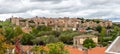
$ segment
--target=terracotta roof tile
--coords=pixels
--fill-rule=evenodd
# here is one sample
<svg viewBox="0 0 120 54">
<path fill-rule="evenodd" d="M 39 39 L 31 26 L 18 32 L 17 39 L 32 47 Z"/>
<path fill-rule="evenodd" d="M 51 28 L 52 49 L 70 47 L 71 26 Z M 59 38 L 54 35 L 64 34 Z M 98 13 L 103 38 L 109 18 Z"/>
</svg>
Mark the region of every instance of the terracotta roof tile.
<svg viewBox="0 0 120 54">
<path fill-rule="evenodd" d="M 96 47 L 88 50 L 88 54 L 105 54 L 105 51 L 106 47 Z"/>
<path fill-rule="evenodd" d="M 105 51 L 106 47 L 94 47 L 96 48 L 92 48 L 88 50 L 88 54 L 105 54 Z M 72 47 L 74 46 L 65 46 L 65 50 L 66 48 L 68 50 L 70 54 L 84 54 L 85 51 L 80 50 L 77 48 Z M 32 46 L 22 46 L 22 48 L 26 51 L 32 48 Z"/>
<path fill-rule="evenodd" d="M 68 50 L 70 54 L 83 54 L 85 52 L 83 51 L 82 51 L 77 48 L 75 48 L 71 46 L 65 46 L 65 50 L 66 48 Z"/>
<path fill-rule="evenodd" d="M 105 49 L 107 48 L 103 47 L 96 47 L 88 50 L 88 54 L 105 54 Z M 65 46 L 65 47 L 69 52 L 71 54 L 84 54 L 84 51 L 77 49 L 79 48 L 74 48 L 71 46 Z"/>
</svg>

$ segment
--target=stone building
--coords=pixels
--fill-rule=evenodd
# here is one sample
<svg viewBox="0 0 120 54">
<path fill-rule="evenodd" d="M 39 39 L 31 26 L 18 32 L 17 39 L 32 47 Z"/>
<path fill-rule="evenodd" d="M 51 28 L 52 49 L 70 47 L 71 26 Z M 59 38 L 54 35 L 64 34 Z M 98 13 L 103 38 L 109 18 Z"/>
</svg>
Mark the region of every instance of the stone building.
<svg viewBox="0 0 120 54">
<path fill-rule="evenodd" d="M 58 30 L 58 28 L 62 28 L 64 30 L 71 29 L 72 31 L 72 29 L 76 30 L 80 30 L 80 28 L 85 29 L 88 27 L 93 28 L 99 25 L 102 26 L 106 26 L 104 27 L 111 26 L 112 26 L 112 21 L 106 20 L 101 20 L 99 21 L 101 22 L 97 23 L 92 20 L 88 21 L 86 19 L 82 20 L 81 20 L 77 18 L 71 18 L 67 17 L 61 18 L 51 18 L 39 17 L 35 16 L 37 17 L 29 18 L 24 18 L 26 19 L 19 17 L 20 18 L 16 17 L 11 17 L 10 19 L 11 23 L 18 26 L 25 27 L 35 26 L 35 27 L 43 25 L 47 26 L 51 26 L 54 27 L 53 30 Z"/>
<path fill-rule="evenodd" d="M 91 39 L 96 43 L 98 43 L 98 37 L 93 35 L 79 35 L 81 36 L 77 36 L 73 37 L 73 45 L 77 47 L 82 45 L 85 39 L 90 38 Z"/>
</svg>

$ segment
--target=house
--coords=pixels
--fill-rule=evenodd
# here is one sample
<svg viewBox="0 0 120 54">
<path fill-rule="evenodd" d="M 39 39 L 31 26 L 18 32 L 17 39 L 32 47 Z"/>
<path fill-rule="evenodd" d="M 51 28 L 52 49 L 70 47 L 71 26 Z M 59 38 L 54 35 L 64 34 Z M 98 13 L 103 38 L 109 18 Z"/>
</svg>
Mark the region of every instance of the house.
<svg viewBox="0 0 120 54">
<path fill-rule="evenodd" d="M 77 36 L 73 37 L 73 45 L 76 47 L 78 47 L 82 45 L 85 39 L 90 38 L 96 43 L 98 43 L 98 37 L 93 35 L 79 35 L 81 36 Z"/>
</svg>

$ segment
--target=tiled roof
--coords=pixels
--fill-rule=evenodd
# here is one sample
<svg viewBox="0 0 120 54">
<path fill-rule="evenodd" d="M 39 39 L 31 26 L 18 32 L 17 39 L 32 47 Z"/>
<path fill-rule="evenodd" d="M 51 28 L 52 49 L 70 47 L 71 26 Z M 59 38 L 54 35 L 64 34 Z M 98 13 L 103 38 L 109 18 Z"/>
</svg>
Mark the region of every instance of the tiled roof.
<svg viewBox="0 0 120 54">
<path fill-rule="evenodd" d="M 96 48 L 92 48 L 88 50 L 88 54 L 105 54 L 105 51 L 106 47 L 94 47 Z M 79 50 L 79 49 L 72 46 L 67 46 L 69 45 L 65 46 L 65 50 L 66 48 L 68 50 L 70 54 L 85 54 L 85 51 L 81 50 Z M 22 48 L 26 51 L 31 49 L 33 47 L 31 46 L 22 46 Z"/>
<path fill-rule="evenodd" d="M 105 49 L 107 48 L 103 47 L 94 47 L 96 48 L 92 48 L 88 50 L 88 54 L 105 54 Z M 65 47 L 69 52 L 71 54 L 84 54 L 86 52 L 82 50 L 80 50 L 77 48 L 75 48 L 71 46 L 65 46 Z"/>
<path fill-rule="evenodd" d="M 64 48 L 68 50 L 70 54 L 84 54 L 84 51 L 82 51 L 77 48 L 75 48 L 71 46 L 64 46 L 66 47 Z"/>
<path fill-rule="evenodd" d="M 88 50 L 88 54 L 105 54 L 105 51 L 106 47 L 96 47 Z"/>
</svg>

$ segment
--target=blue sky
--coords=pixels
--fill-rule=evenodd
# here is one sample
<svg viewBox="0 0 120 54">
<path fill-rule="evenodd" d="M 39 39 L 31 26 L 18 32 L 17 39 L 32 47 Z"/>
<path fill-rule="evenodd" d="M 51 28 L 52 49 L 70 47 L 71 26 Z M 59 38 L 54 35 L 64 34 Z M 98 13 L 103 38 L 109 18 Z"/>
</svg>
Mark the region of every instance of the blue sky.
<svg viewBox="0 0 120 54">
<path fill-rule="evenodd" d="M 36 16 L 43 17 L 43 16 L 46 17 L 77 17 L 92 18 L 106 19 L 106 18 L 111 20 L 114 21 L 119 21 L 120 16 L 119 12 L 120 14 L 120 0 L 73 0 L 75 1 L 71 0 L 0 0 L 0 20 L 4 20 L 11 17 L 12 16 L 27 18 Z"/>
<path fill-rule="evenodd" d="M 120 22 L 120 18 L 104 18 L 104 20 L 112 20 L 114 22 Z"/>
</svg>

